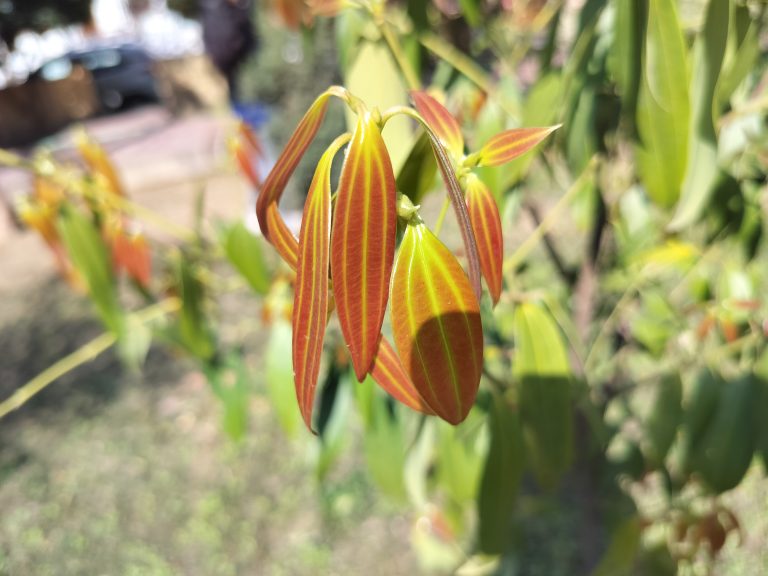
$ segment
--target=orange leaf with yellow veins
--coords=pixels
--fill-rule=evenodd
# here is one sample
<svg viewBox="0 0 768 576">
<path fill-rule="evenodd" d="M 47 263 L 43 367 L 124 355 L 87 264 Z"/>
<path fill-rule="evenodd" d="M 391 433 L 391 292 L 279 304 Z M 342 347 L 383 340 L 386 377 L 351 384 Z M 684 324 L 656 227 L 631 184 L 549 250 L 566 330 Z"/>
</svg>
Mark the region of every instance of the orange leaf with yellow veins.
<svg viewBox="0 0 768 576">
<path fill-rule="evenodd" d="M 458 424 L 465 419 L 475 400 L 482 370 L 483 354 L 483 335 L 478 301 L 468 278 L 455 257 L 423 223 L 408 225 L 401 244 L 393 273 L 391 292 L 391 311 L 394 339 L 400 357 L 416 388 L 434 413 L 452 424 Z"/>
<path fill-rule="evenodd" d="M 274 244 L 273 235 L 277 234 L 281 236 L 280 242 L 287 246 L 280 253 L 285 258 L 284 252 L 288 254 L 295 254 L 297 241 L 283 221 L 278 209 L 278 204 L 289 179 L 315 136 L 323 120 L 331 92 L 327 91 L 319 96 L 304 116 L 266 179 L 257 199 L 256 212 L 260 228 L 266 239 Z"/>
<path fill-rule="evenodd" d="M 464 143 L 459 124 L 455 118 L 441 103 L 424 91 L 411 91 L 411 95 L 416 109 L 422 117 L 442 142 L 447 149 L 458 159 L 462 156 L 464 149 Z"/>
<path fill-rule="evenodd" d="M 470 174 L 467 178 L 465 197 L 470 219 L 478 246 L 478 252 L 482 274 L 486 281 L 494 306 L 498 303 L 502 288 L 503 236 L 499 211 L 495 199 L 486 185 L 474 174 Z"/>
<path fill-rule="evenodd" d="M 331 217 L 331 196 L 330 173 L 333 158 L 339 147 L 332 145 L 323 155 L 318 164 L 306 199 L 299 238 L 293 312 L 292 356 L 295 386 L 299 405 L 305 423 L 310 430 L 315 393 L 322 355 L 324 334 L 328 315 L 328 281 Z"/>
<path fill-rule="evenodd" d="M 505 131 L 494 136 L 485 144 L 479 152 L 479 159 L 478 164 L 484 166 L 497 166 L 508 162 L 529 151 L 561 126 L 556 124 L 555 126 L 512 129 Z"/>
<path fill-rule="evenodd" d="M 395 179 L 389 156 L 378 126 L 369 113 L 359 118 L 340 177 L 331 238 L 331 274 L 337 311 L 342 331 L 350 352 L 355 373 L 361 382 L 371 368 L 378 344 L 386 307 L 396 239 L 396 200 Z"/>
<path fill-rule="evenodd" d="M 434 414 L 416 389 L 410 377 L 403 367 L 397 354 L 388 341 L 382 335 L 371 372 L 373 378 L 382 389 L 394 398 L 414 410 L 427 414 Z"/>
</svg>

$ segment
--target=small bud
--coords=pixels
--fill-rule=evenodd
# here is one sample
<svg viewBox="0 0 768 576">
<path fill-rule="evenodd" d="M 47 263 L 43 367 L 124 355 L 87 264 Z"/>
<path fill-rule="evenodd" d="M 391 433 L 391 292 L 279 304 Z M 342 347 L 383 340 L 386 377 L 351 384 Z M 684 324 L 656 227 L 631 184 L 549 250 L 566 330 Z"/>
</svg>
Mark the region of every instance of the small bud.
<svg viewBox="0 0 768 576">
<path fill-rule="evenodd" d="M 404 194 L 398 193 L 397 200 L 397 211 L 398 217 L 406 221 L 410 221 L 418 212 L 420 205 L 414 205 L 408 196 Z"/>
</svg>

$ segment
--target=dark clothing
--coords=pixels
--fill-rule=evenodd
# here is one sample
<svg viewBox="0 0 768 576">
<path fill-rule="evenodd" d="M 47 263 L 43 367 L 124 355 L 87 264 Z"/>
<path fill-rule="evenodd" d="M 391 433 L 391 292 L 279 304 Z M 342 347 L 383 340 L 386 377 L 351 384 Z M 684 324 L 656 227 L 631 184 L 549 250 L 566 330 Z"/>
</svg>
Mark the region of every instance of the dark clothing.
<svg viewBox="0 0 768 576">
<path fill-rule="evenodd" d="M 256 38 L 251 18 L 252 6 L 251 0 L 201 0 L 201 19 L 203 31 L 203 40 L 206 52 L 216 67 L 225 77 L 230 88 L 230 98 L 235 100 L 235 78 L 237 68 L 257 46 Z"/>
</svg>

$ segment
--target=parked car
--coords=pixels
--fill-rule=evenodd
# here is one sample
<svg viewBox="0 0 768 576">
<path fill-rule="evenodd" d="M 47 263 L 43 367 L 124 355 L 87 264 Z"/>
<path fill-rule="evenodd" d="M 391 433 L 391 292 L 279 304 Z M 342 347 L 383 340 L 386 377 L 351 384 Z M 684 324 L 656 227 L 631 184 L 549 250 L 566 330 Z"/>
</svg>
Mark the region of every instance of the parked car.
<svg viewBox="0 0 768 576">
<path fill-rule="evenodd" d="M 102 107 L 106 111 L 115 111 L 131 104 L 157 101 L 158 97 L 153 72 L 153 60 L 145 50 L 138 46 L 129 43 L 117 46 L 101 46 L 78 51 L 72 51 L 45 63 L 29 77 L 45 81 L 55 81 L 68 77 L 75 66 L 81 66 L 89 71 L 93 78 L 97 94 Z"/>
</svg>

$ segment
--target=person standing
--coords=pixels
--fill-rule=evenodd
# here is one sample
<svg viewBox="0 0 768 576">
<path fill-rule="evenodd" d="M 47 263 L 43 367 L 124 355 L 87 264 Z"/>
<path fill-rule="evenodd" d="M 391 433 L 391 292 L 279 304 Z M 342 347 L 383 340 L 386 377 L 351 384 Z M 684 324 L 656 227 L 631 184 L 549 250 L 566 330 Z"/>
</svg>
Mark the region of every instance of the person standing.
<svg viewBox="0 0 768 576">
<path fill-rule="evenodd" d="M 201 0 L 200 6 L 204 48 L 215 66 L 225 78 L 228 86 L 231 102 L 236 103 L 239 98 L 237 82 L 237 73 L 241 63 L 258 47 L 252 19 L 253 5 L 251 0 Z"/>
</svg>

